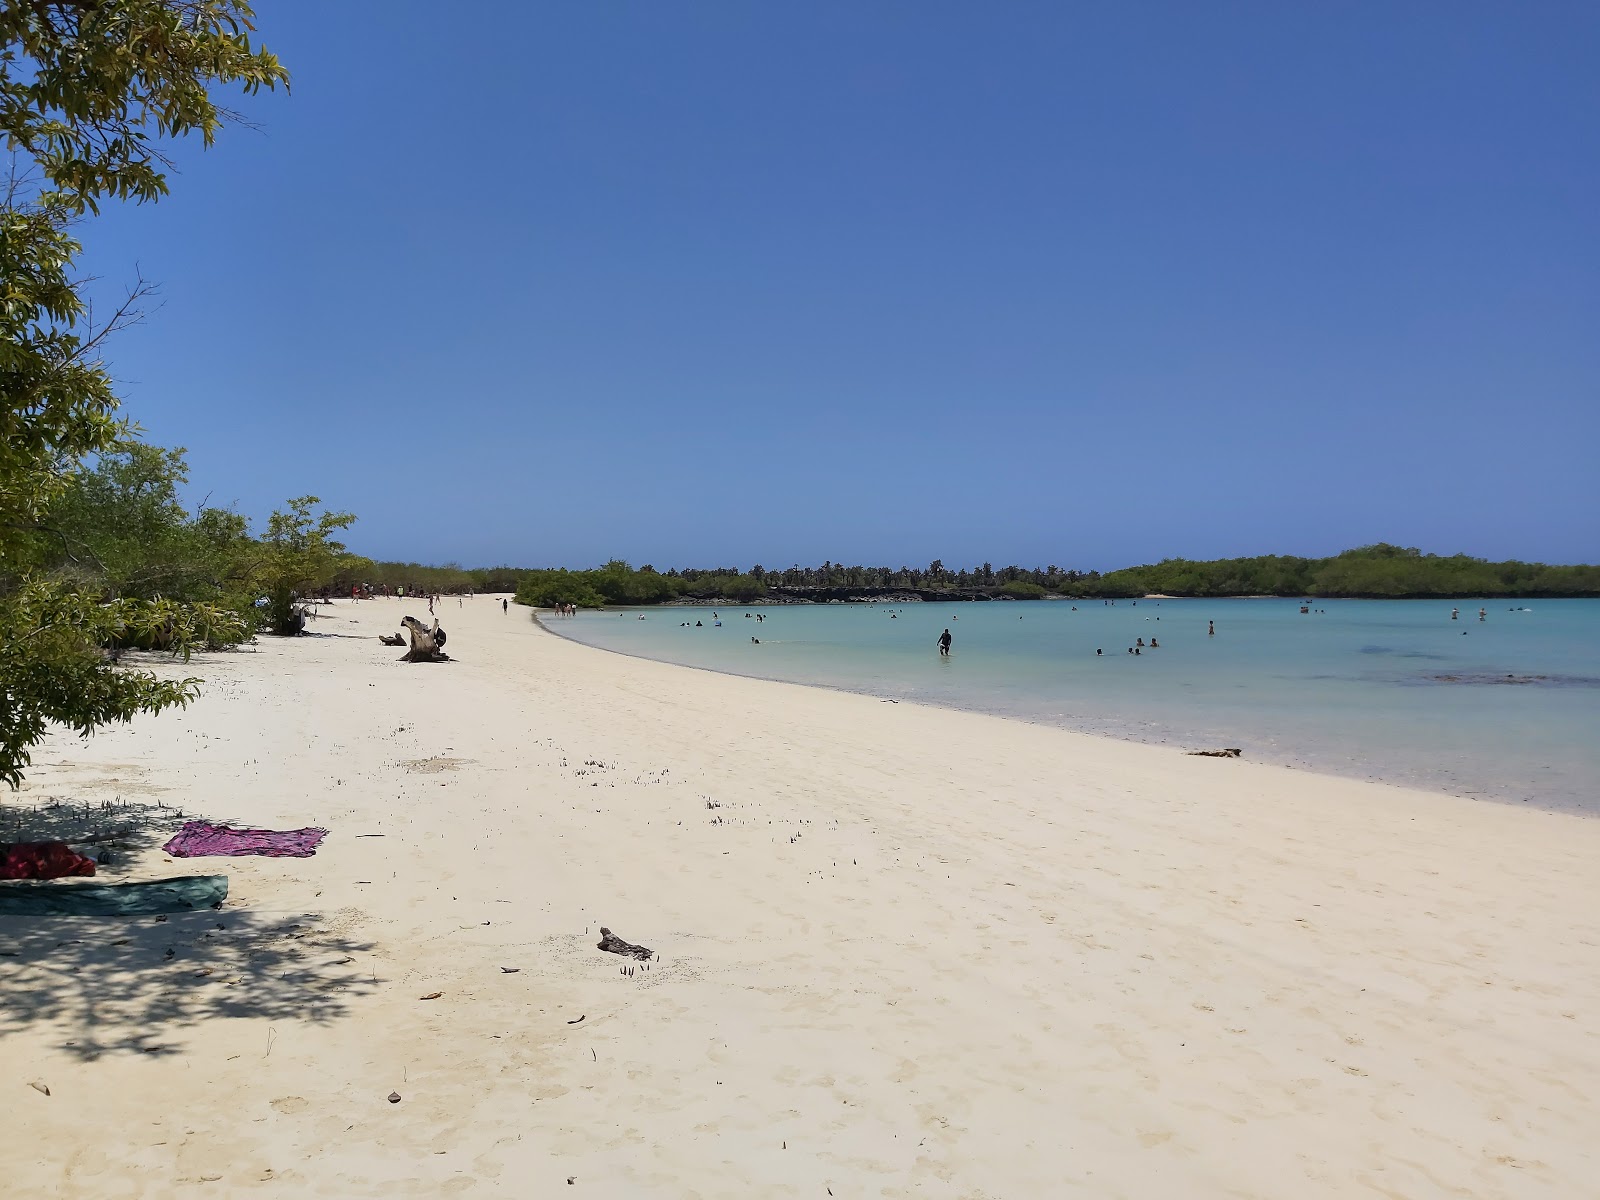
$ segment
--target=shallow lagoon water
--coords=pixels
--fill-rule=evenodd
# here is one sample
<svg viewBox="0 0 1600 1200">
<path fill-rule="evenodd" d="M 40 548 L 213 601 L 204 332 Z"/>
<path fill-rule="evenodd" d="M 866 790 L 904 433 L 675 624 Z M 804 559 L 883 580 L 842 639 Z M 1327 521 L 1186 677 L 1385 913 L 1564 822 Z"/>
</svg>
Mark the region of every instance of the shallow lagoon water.
<svg viewBox="0 0 1600 1200">
<path fill-rule="evenodd" d="M 931 604 L 794 605 L 723 609 L 688 607 L 611 610 L 543 620 L 553 631 L 600 648 L 716 671 L 797 682 L 1022 718 L 1087 732 L 1193 748 L 1239 747 L 1252 759 L 1489 799 L 1600 813 L 1600 600 L 1321 601 L 1304 615 L 1295 601 L 1231 599 Z M 935 640 L 947 626 L 953 635 L 953 654 L 940 659 Z M 1161 646 L 1130 656 L 1128 647 L 1155 637 Z"/>
</svg>

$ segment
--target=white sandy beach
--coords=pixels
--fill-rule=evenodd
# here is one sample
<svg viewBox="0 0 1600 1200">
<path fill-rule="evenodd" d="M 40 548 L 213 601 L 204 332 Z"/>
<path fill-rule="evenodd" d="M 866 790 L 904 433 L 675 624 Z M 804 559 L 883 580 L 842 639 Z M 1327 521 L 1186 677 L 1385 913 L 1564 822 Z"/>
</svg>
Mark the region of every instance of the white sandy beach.
<svg viewBox="0 0 1600 1200">
<path fill-rule="evenodd" d="M 205 694 L 186 711 L 39 748 L 28 786 L 0 811 L 54 797 L 168 806 L 216 821 L 331 830 L 315 858 L 166 860 L 158 846 L 183 818 L 158 809 L 139 849 L 106 879 L 227 871 L 233 891 L 221 912 L 129 920 L 0 918 L 0 1091 L 7 1130 L 0 1162 L 6 1196 L 165 1196 L 1042 1197 L 1592 1197 L 1600 1194 L 1600 822 L 1076 735 L 1040 726 L 634 660 L 567 642 L 485 596 L 439 608 L 455 663 L 411 666 L 377 642 L 416 602 L 339 602 L 305 638 L 195 660 Z M 595 949 L 601 924 L 661 955 L 647 970 Z"/>
</svg>

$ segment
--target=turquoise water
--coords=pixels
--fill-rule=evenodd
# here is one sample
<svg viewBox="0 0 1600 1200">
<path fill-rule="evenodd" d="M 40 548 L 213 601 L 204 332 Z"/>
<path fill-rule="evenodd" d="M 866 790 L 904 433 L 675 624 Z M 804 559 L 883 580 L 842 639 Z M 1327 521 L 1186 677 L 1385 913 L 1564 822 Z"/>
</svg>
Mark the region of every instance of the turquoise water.
<svg viewBox="0 0 1600 1200">
<path fill-rule="evenodd" d="M 770 606 L 722 609 L 678 607 L 584 613 L 570 619 L 543 618 L 548 628 L 590 645 L 667 662 L 1011 716 L 1098 734 L 1197 748 L 1238 746 L 1249 758 L 1482 798 L 1600 813 L 1600 600 L 1323 601 L 1303 616 L 1296 601 L 1236 599 L 1086 602 Z M 939 657 L 935 639 L 948 626 L 954 639 L 950 658 Z M 1129 656 L 1127 647 L 1155 637 L 1160 647 Z"/>
</svg>

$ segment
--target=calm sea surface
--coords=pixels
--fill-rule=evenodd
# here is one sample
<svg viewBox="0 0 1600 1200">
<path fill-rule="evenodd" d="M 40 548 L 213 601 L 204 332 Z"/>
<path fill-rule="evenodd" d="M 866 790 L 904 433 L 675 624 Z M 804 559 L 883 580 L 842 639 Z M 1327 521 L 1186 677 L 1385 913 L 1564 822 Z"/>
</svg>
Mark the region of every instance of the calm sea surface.
<svg viewBox="0 0 1600 1200">
<path fill-rule="evenodd" d="M 565 621 L 545 615 L 546 627 L 590 645 L 667 662 L 1011 716 L 1087 732 L 1195 748 L 1238 746 L 1252 759 L 1496 800 L 1600 814 L 1600 600 L 1323 601 L 1303 616 L 1296 601 L 1236 599 L 986 603 L 769 606 L 721 609 L 676 607 L 584 613 Z M 947 626 L 953 635 L 953 654 L 941 660 L 935 642 Z M 1138 656 L 1126 652 L 1142 637 L 1146 647 Z"/>
</svg>

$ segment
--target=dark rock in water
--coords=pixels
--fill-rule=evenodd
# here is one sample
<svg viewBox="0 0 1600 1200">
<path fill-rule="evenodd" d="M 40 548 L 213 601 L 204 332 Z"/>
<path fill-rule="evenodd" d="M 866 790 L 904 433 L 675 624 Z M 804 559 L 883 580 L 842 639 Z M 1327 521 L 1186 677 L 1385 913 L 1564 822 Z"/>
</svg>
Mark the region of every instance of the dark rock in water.
<svg viewBox="0 0 1600 1200">
<path fill-rule="evenodd" d="M 1530 675 L 1481 673 L 1473 673 L 1432 675 L 1424 677 L 1424 682 L 1487 686 L 1531 686 L 1561 688 L 1600 688 L 1600 677 L 1544 674 Z"/>
</svg>

